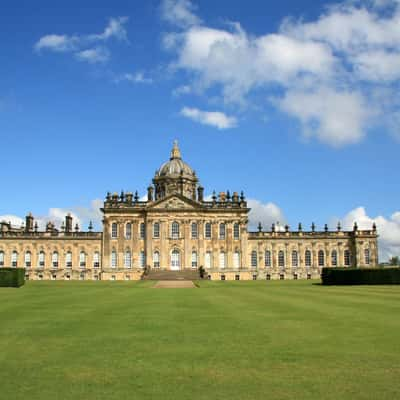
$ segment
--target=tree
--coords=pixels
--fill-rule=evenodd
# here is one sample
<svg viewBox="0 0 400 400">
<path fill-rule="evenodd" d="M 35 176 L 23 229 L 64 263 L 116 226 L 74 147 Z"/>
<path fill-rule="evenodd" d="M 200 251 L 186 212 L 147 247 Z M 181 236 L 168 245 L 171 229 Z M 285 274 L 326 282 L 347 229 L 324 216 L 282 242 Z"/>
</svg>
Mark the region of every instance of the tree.
<svg viewBox="0 0 400 400">
<path fill-rule="evenodd" d="M 389 264 L 393 266 L 400 265 L 400 261 L 399 256 L 392 256 L 389 260 Z"/>
</svg>

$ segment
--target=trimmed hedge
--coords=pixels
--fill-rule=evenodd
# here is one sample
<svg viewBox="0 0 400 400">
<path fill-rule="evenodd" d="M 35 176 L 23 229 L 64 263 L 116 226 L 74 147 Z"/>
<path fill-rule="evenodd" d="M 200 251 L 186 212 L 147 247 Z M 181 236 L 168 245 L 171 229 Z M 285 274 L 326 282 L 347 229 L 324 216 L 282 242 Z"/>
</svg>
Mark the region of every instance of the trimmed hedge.
<svg viewBox="0 0 400 400">
<path fill-rule="evenodd" d="M 376 284 L 400 284 L 400 267 L 395 268 L 323 268 L 321 276 L 323 285 L 358 285 L 367 284 L 371 285 Z"/>
<path fill-rule="evenodd" d="M 0 270 L 0 287 L 19 287 L 25 284 L 25 269 L 23 268 L 7 268 L 1 267 Z"/>
</svg>

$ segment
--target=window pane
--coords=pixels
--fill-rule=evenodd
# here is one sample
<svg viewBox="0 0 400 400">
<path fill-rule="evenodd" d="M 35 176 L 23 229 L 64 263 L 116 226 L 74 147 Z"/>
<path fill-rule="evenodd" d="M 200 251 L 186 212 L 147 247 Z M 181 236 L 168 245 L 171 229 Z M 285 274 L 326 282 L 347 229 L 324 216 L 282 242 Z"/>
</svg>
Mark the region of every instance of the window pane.
<svg viewBox="0 0 400 400">
<path fill-rule="evenodd" d="M 265 250 L 265 265 L 266 267 L 270 267 L 271 265 L 271 253 L 268 249 L 266 252 Z"/>
<path fill-rule="evenodd" d="M 193 239 L 196 239 L 198 236 L 198 227 L 197 223 L 192 223 L 191 226 L 191 235 Z"/>
<path fill-rule="evenodd" d="M 118 234 L 117 223 L 113 222 L 115 223 L 112 223 L 111 232 L 111 237 L 113 238 L 117 238 Z"/>
<path fill-rule="evenodd" d="M 160 236 L 160 225 L 157 221 L 155 224 L 154 222 L 153 229 L 153 237 L 155 238 L 159 238 Z"/>
<path fill-rule="evenodd" d="M 298 255 L 297 251 L 293 250 L 295 251 L 292 251 L 292 265 L 293 267 L 297 267 L 298 265 Z"/>
<path fill-rule="evenodd" d="M 225 239 L 225 234 L 226 228 L 224 223 L 221 223 L 219 226 L 219 238 L 221 239 Z"/>
<path fill-rule="evenodd" d="M 279 250 L 278 257 L 278 263 L 279 267 L 284 267 L 285 263 L 284 251 L 283 253 L 282 249 L 280 252 Z"/>
<path fill-rule="evenodd" d="M 132 227 L 131 223 L 127 223 L 126 226 L 126 234 L 125 232 L 126 239 L 131 239 Z"/>
<path fill-rule="evenodd" d="M 257 266 L 257 251 L 252 251 L 251 254 L 251 267 L 256 268 Z"/>
<path fill-rule="evenodd" d="M 235 223 L 234 226 L 234 239 L 239 239 L 240 235 L 240 228 L 238 223 Z"/>
<path fill-rule="evenodd" d="M 178 239 L 179 237 L 179 224 L 177 222 L 173 222 L 171 228 L 171 235 L 173 239 Z"/>
<path fill-rule="evenodd" d="M 211 239 L 211 223 L 207 222 L 205 225 L 205 238 L 207 239 Z"/>
</svg>

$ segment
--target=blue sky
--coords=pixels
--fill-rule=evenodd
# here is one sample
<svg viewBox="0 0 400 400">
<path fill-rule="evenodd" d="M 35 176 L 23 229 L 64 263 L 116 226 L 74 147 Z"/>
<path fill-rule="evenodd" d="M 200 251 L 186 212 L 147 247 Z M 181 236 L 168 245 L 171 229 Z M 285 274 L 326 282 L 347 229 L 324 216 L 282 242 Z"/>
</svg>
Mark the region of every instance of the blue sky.
<svg viewBox="0 0 400 400">
<path fill-rule="evenodd" d="M 400 226 L 398 170 L 400 107 L 400 5 L 396 0 L 355 1 L 343 3 L 308 1 L 210 1 L 173 0 L 137 2 L 120 1 L 68 2 L 55 4 L 49 1 L 19 2 L 4 0 L 0 17 L 2 54 L 0 68 L 1 203 L 0 217 L 17 221 L 29 211 L 43 219 L 57 219 L 69 209 L 85 224 L 89 218 L 98 219 L 97 207 L 107 191 L 145 191 L 159 165 L 167 159 L 173 140 L 178 139 L 184 158 L 196 171 L 207 193 L 224 190 L 244 190 L 253 208 L 251 222 L 262 221 L 267 225 L 278 220 L 291 226 L 329 223 L 333 227 L 338 218 L 348 227 L 357 219 L 363 228 L 377 221 L 381 234 L 382 257 L 400 253 Z"/>
</svg>

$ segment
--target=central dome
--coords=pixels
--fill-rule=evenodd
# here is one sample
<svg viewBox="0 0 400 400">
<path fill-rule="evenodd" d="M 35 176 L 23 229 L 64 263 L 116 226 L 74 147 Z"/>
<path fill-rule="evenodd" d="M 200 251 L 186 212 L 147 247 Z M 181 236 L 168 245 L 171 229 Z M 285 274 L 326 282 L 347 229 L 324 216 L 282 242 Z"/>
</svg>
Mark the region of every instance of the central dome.
<svg viewBox="0 0 400 400">
<path fill-rule="evenodd" d="M 194 178 L 196 175 L 190 166 L 182 160 L 180 151 L 176 140 L 174 144 L 169 161 L 162 164 L 158 171 L 156 173 L 156 177 L 170 177 L 175 178 L 181 176 L 188 178 Z"/>
<path fill-rule="evenodd" d="M 198 180 L 194 171 L 188 164 L 183 161 L 181 155 L 177 142 L 175 140 L 170 156 L 170 160 L 162 165 L 156 172 L 153 181 L 155 192 L 155 200 L 161 199 L 171 194 L 178 193 L 186 197 L 196 200 L 196 191 Z"/>
</svg>

